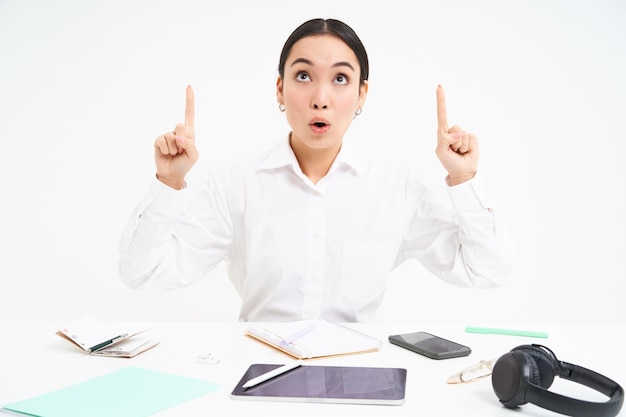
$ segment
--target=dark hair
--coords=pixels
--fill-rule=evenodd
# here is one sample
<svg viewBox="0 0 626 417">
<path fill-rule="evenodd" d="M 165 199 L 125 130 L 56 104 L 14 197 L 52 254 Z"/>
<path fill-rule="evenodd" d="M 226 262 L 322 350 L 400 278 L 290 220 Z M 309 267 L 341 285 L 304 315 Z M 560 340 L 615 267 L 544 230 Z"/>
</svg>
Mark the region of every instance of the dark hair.
<svg viewBox="0 0 626 417">
<path fill-rule="evenodd" d="M 364 46 L 354 30 L 346 24 L 338 20 L 332 19 L 323 19 L 320 18 L 307 21 L 294 30 L 285 43 L 281 54 L 278 69 L 281 78 L 284 78 L 284 71 L 287 58 L 294 44 L 301 39 L 310 36 L 324 34 L 330 34 L 336 36 L 347 44 L 355 54 L 358 60 L 360 68 L 360 83 L 362 86 L 369 76 L 369 64 L 367 54 Z"/>
</svg>

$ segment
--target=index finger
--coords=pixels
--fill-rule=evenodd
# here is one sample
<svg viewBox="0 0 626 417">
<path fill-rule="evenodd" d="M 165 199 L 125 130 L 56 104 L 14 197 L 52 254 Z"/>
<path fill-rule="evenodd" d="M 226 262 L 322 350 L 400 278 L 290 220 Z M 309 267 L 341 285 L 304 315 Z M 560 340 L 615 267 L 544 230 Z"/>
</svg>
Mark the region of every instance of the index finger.
<svg viewBox="0 0 626 417">
<path fill-rule="evenodd" d="M 437 88 L 437 111 L 438 127 L 439 131 L 446 133 L 448 132 L 447 112 L 446 107 L 445 96 L 443 88 L 440 84 Z"/>
<path fill-rule="evenodd" d="M 185 119 L 185 124 L 187 127 L 194 128 L 194 95 L 193 90 L 191 86 L 187 86 L 186 91 L 186 96 Z"/>
</svg>

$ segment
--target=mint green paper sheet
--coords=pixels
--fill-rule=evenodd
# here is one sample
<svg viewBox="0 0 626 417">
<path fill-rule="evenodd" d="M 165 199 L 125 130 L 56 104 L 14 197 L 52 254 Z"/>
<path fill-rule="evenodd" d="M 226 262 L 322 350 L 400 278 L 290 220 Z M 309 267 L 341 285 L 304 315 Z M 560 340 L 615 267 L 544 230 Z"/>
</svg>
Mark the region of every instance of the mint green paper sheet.
<svg viewBox="0 0 626 417">
<path fill-rule="evenodd" d="M 31 416 L 45 417 L 144 417 L 208 393 L 219 388 L 217 384 L 202 380 L 135 367 L 127 367 L 111 373 L 35 397 L 3 406 L 5 409 Z"/>
</svg>

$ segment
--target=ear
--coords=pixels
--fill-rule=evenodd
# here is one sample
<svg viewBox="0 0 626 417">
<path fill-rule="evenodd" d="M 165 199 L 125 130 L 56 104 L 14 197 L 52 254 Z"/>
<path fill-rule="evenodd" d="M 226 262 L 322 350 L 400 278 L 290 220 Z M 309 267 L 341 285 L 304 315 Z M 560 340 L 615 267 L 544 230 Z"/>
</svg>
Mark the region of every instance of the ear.
<svg viewBox="0 0 626 417">
<path fill-rule="evenodd" d="M 277 102 L 280 104 L 284 104 L 283 89 L 283 81 L 280 75 L 277 77 L 276 88 L 276 94 Z"/>
<path fill-rule="evenodd" d="M 364 80 L 363 85 L 361 85 L 359 89 L 358 108 L 362 108 L 364 106 L 368 90 L 369 85 L 367 80 Z"/>
</svg>

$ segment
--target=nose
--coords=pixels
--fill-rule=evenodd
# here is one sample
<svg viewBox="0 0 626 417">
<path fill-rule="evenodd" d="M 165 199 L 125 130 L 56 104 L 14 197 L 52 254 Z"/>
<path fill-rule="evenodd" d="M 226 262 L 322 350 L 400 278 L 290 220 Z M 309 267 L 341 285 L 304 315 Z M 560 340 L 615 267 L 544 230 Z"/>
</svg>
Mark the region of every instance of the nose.
<svg viewBox="0 0 626 417">
<path fill-rule="evenodd" d="M 316 90 L 311 102 L 312 108 L 317 109 L 327 109 L 329 104 L 328 95 L 324 86 L 320 85 Z"/>
</svg>

